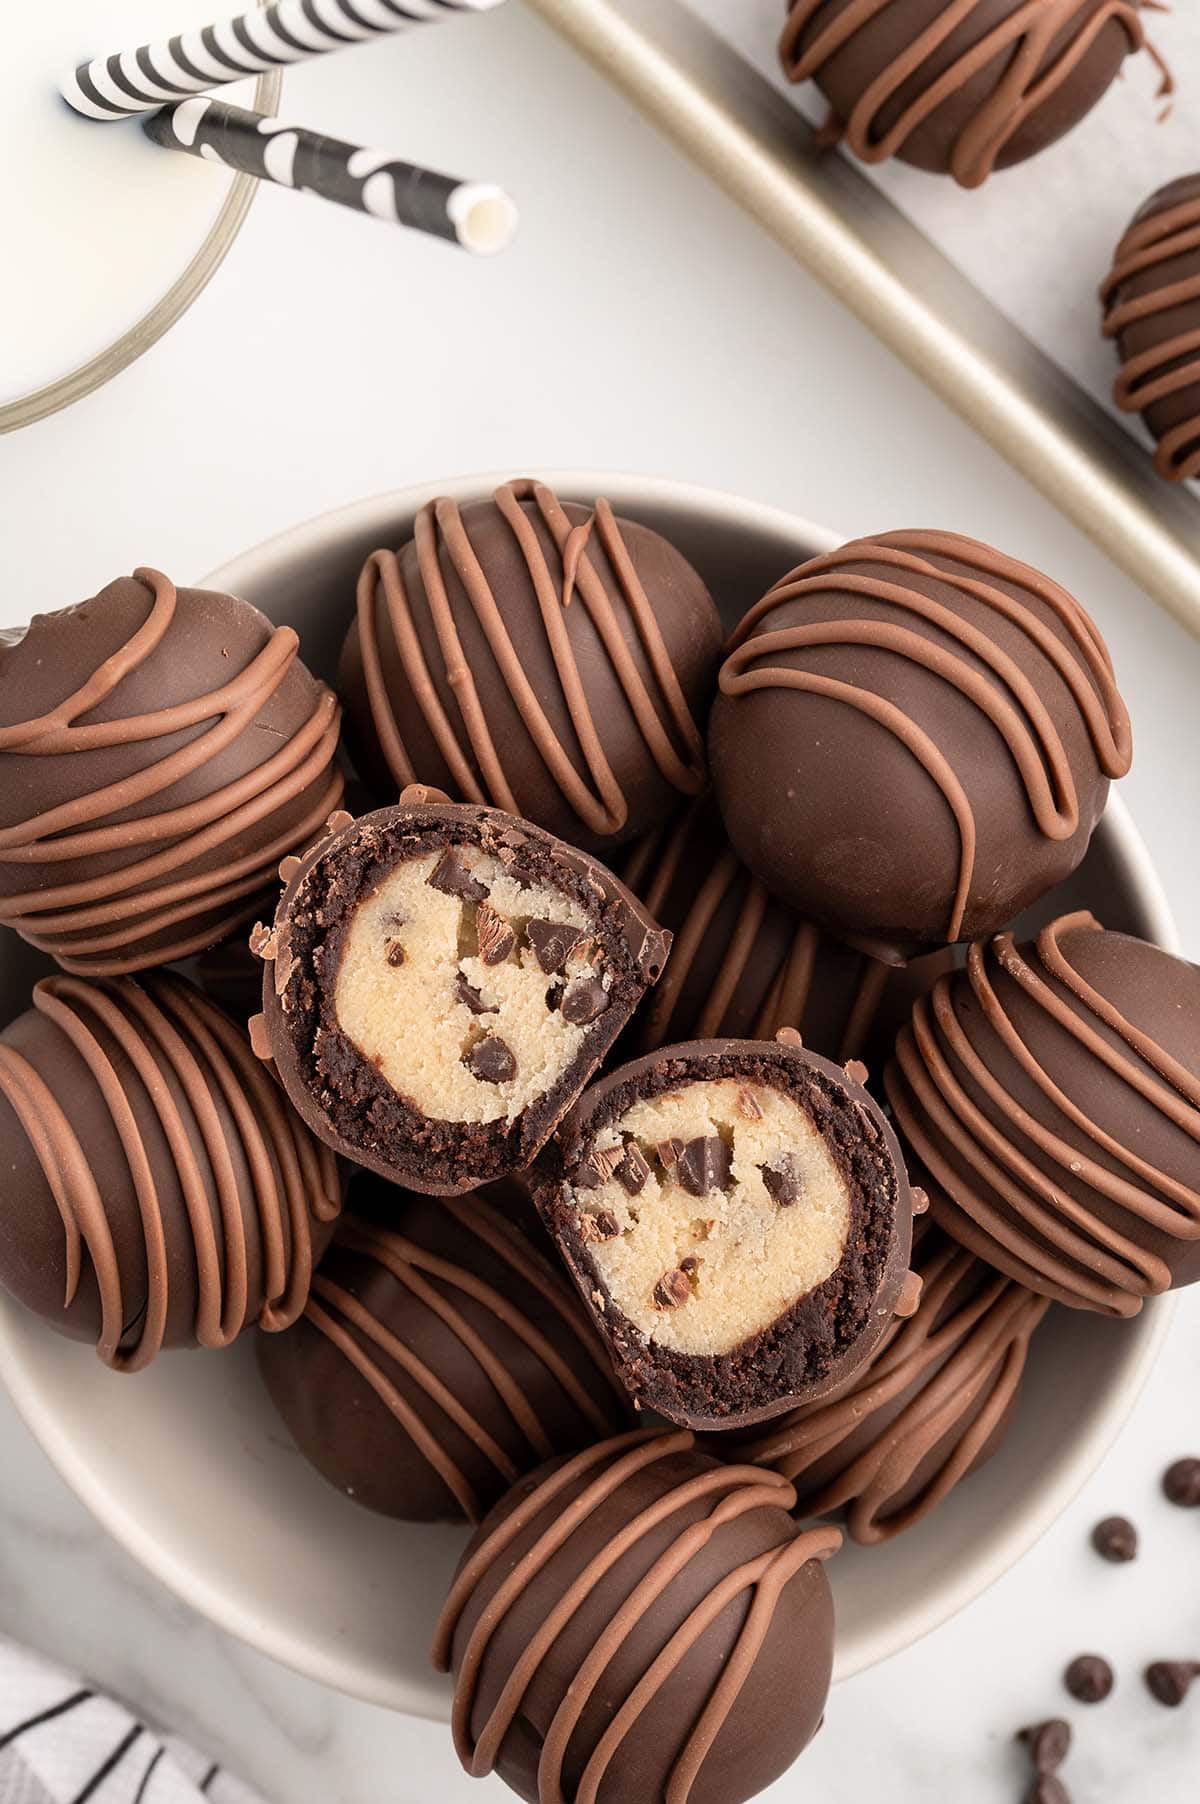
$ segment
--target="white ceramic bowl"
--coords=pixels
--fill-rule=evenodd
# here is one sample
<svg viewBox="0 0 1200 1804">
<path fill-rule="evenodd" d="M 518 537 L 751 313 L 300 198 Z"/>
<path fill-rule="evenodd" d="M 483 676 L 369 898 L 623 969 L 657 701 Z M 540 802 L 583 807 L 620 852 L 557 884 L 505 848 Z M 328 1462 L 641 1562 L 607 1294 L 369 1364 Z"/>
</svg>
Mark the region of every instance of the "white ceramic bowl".
<svg viewBox="0 0 1200 1804">
<path fill-rule="evenodd" d="M 364 1512 L 325 1484 L 290 1445 L 258 1381 L 249 1338 L 227 1353 L 169 1354 L 138 1378 L 120 1378 L 6 1299 L 0 1307 L 0 1365 L 25 1419 L 64 1477 L 113 1535 L 170 1588 L 225 1629 L 310 1676 L 365 1699 L 421 1716 L 447 1717 L 449 1690 L 426 1666 L 428 1636 L 465 1535 L 454 1528 L 397 1525 Z M 1171 1301 L 1160 1298 L 1130 1324 L 1059 1310 L 1034 1345 L 1022 1406 L 1008 1439 L 985 1473 L 962 1487 L 934 1517 L 882 1549 L 846 1549 L 831 1570 L 838 1608 L 837 1676 L 844 1678 L 908 1645 L 980 1594 L 1047 1529 L 1094 1468 L 1126 1418 L 1152 1365 L 1167 1326 Z M 332 513 L 248 552 L 206 580 L 240 594 L 302 630 L 305 657 L 320 671 L 331 672 L 349 617 L 356 571 L 370 549 L 404 539 L 416 509 L 434 493 L 484 494 L 502 478 L 480 477 L 403 491 Z M 738 613 L 791 564 L 836 542 L 834 535 L 795 516 L 701 489 L 598 472 L 545 473 L 565 496 L 606 494 L 618 509 L 663 530 L 695 561 L 730 614 Z M 1086 898 L 1106 922 L 1175 947 L 1174 927 L 1144 849 L 1119 802 L 1113 803 L 1066 904 Z M 5 1019 L 26 1003 L 31 960 L 11 936 L 0 943 L 0 1009 Z"/>
</svg>

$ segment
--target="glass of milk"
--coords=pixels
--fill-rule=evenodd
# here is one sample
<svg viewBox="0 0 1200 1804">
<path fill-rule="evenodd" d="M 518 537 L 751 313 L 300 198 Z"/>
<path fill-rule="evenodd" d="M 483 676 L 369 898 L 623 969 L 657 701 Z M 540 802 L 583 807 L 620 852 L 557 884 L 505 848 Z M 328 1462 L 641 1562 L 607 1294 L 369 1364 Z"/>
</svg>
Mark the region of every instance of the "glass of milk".
<svg viewBox="0 0 1200 1804">
<path fill-rule="evenodd" d="M 58 92 L 58 81 L 75 64 L 205 25 L 238 10 L 237 0 L 40 0 L 22 8 L 5 43 L 4 103 L 0 110 L 0 166 L 11 172 L 0 200 L 0 433 L 30 423 L 94 390 L 154 343 L 190 305 L 223 259 L 246 215 L 256 182 L 189 157 L 169 154 L 146 139 L 136 119 L 110 123 L 90 122 L 74 114 Z M 263 112 L 276 111 L 281 76 L 274 72 L 224 90 L 223 97 Z"/>
</svg>

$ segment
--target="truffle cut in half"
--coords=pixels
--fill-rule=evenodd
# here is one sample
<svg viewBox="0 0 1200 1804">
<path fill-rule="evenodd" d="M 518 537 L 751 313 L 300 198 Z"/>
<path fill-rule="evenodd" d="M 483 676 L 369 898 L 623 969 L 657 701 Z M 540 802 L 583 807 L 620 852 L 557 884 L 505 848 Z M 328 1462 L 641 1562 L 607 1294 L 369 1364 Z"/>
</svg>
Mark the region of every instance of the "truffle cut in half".
<svg viewBox="0 0 1200 1804">
<path fill-rule="evenodd" d="M 846 1378 L 868 1358 L 890 1323 L 904 1286 L 911 1240 L 912 1201 L 896 1142 L 882 1114 L 858 1081 L 802 1048 L 795 1035 L 781 1042 L 710 1041 L 665 1048 L 602 1079 L 573 1109 L 547 1158 L 537 1202 L 636 1402 L 691 1427 L 737 1426 L 766 1419 Z"/>
<path fill-rule="evenodd" d="M 262 1023 L 254 1029 L 259 1050 L 272 1059 L 296 1108 L 320 1137 L 348 1158 L 425 1194 L 456 1193 L 527 1166 L 599 1064 L 663 964 L 670 940 L 605 868 L 530 824 L 490 809 L 432 801 L 418 788 L 399 804 L 359 819 L 335 818 L 328 836 L 288 873 L 274 928 L 256 933 L 252 942 L 267 962 Z"/>
</svg>

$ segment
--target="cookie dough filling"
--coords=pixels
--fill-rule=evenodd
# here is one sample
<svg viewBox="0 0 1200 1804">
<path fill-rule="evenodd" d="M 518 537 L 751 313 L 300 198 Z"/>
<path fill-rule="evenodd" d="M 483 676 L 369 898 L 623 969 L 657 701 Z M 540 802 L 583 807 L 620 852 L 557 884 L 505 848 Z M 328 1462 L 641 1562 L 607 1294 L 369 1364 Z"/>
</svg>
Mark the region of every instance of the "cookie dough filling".
<svg viewBox="0 0 1200 1804">
<path fill-rule="evenodd" d="M 262 1016 L 251 1028 L 255 1045 L 273 1063 L 292 1102 L 319 1137 L 349 1160 L 425 1194 L 456 1194 L 527 1168 L 604 1058 L 665 962 L 671 938 L 602 864 L 527 822 L 497 810 L 453 804 L 416 785 L 397 805 L 360 818 L 334 817 L 324 839 L 283 871 L 286 886 L 272 926 L 260 925 L 250 943 L 265 963 Z"/>
<path fill-rule="evenodd" d="M 808 1051 L 786 1030 L 776 1042 L 718 1039 L 665 1046 L 606 1075 L 588 1089 L 566 1116 L 539 1166 L 536 1203 L 636 1405 L 693 1428 L 724 1429 L 761 1422 L 826 1391 L 861 1368 L 887 1331 L 907 1282 L 913 1202 L 894 1134 L 861 1081 L 862 1067 L 842 1068 Z"/>
<path fill-rule="evenodd" d="M 692 1355 L 721 1355 L 771 1325 L 784 1311 L 827 1279 L 841 1261 L 852 1216 L 848 1182 L 807 1114 L 794 1099 L 765 1085 L 728 1079 L 694 1084 L 633 1104 L 596 1143 L 572 1190 L 581 1236 L 614 1303 L 647 1340 Z"/>
<path fill-rule="evenodd" d="M 336 980 L 334 1009 L 343 1034 L 392 1088 L 425 1116 L 471 1123 L 512 1120 L 558 1081 L 580 1052 L 588 1025 L 608 1008 L 610 990 L 585 911 L 571 899 L 548 887 L 522 883 L 496 859 L 469 846 L 424 853 L 397 866 L 357 907 L 346 934 Z"/>
</svg>

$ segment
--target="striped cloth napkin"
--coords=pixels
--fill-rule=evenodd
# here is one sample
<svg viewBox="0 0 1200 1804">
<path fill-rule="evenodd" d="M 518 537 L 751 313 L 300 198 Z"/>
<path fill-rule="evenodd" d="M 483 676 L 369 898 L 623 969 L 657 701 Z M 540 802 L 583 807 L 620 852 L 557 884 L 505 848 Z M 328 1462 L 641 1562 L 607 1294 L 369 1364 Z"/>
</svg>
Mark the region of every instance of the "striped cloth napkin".
<svg viewBox="0 0 1200 1804">
<path fill-rule="evenodd" d="M 207 1804 L 263 1804 L 258 1794 L 175 1736 L 162 1734 L 138 1720 L 123 1704 L 0 1636 L 0 1804 Z"/>
</svg>

